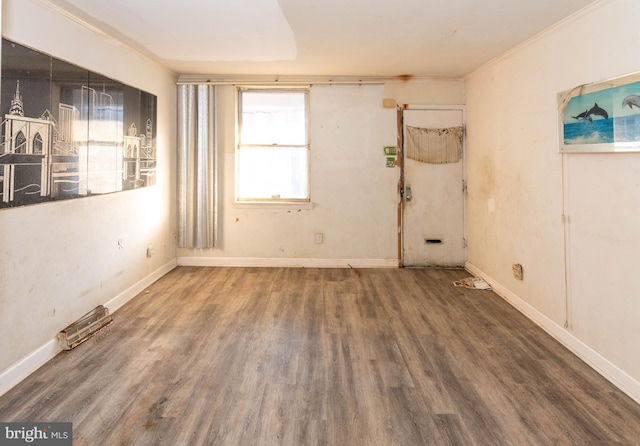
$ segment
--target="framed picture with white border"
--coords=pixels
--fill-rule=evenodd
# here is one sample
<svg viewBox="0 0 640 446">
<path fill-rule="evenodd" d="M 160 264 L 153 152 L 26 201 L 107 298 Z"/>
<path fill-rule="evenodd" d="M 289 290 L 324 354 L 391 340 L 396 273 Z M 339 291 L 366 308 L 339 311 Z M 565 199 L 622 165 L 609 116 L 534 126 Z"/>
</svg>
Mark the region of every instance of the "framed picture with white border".
<svg viewBox="0 0 640 446">
<path fill-rule="evenodd" d="M 559 111 L 559 152 L 564 153 L 597 153 L 620 152 L 640 152 L 640 72 L 607 81 L 579 86 L 558 95 Z"/>
</svg>

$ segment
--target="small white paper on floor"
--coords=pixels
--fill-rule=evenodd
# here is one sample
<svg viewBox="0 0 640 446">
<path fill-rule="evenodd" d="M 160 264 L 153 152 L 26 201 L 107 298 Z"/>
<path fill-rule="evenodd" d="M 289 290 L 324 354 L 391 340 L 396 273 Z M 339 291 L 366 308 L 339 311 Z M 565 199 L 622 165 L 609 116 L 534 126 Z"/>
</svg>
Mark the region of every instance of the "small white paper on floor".
<svg viewBox="0 0 640 446">
<path fill-rule="evenodd" d="M 471 289 L 491 290 L 491 286 L 483 279 L 478 277 L 471 277 L 457 281 L 454 281 L 453 284 L 455 286 L 462 286 L 466 288 Z"/>
</svg>

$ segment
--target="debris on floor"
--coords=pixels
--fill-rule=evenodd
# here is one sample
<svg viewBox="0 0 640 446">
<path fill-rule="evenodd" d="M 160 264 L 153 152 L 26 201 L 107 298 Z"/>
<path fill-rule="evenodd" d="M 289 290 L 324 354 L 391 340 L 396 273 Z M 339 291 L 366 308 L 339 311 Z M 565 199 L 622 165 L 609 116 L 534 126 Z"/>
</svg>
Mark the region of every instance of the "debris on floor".
<svg viewBox="0 0 640 446">
<path fill-rule="evenodd" d="M 471 289 L 491 290 L 491 286 L 483 279 L 479 277 L 470 277 L 458 281 L 454 281 L 453 284 L 455 286 L 462 286 L 466 288 Z"/>
</svg>

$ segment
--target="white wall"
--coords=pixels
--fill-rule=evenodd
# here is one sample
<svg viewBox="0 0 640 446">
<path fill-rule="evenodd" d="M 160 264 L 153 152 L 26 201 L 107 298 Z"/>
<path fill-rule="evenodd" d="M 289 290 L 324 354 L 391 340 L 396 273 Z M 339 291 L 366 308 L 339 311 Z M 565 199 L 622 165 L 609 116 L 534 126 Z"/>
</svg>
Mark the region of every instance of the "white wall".
<svg viewBox="0 0 640 446">
<path fill-rule="evenodd" d="M 470 268 L 490 278 L 498 289 L 556 336 L 635 398 L 640 400 L 640 356 L 637 349 L 640 336 L 640 283 L 636 279 L 640 266 L 640 154 L 581 155 L 558 155 L 558 93 L 582 84 L 599 81 L 640 70 L 640 29 L 640 3 L 635 0 L 613 0 L 599 2 L 472 74 L 466 80 L 467 109 L 468 259 Z M 522 263 L 525 281 L 514 280 L 511 268 L 512 263 Z M 565 227 L 561 218 L 564 213 L 569 216 L 565 239 Z"/>
<path fill-rule="evenodd" d="M 29 0 L 4 0 L 2 4 L 2 33 L 4 37 L 157 95 L 158 99 L 158 130 L 157 134 L 158 166 L 157 185 L 148 188 L 100 196 L 0 210 L 0 394 L 57 350 L 53 341 L 59 331 L 99 304 L 111 302 L 112 310 L 134 295 L 142 286 L 175 265 L 175 157 L 173 153 L 175 137 L 175 80 L 173 74 L 106 37 L 102 37 L 37 2 Z M 147 244 L 154 244 L 154 254 L 150 259 L 145 256 Z M 118 239 L 125 239 L 126 247 L 118 250 Z"/>
<path fill-rule="evenodd" d="M 393 80 L 385 82 L 385 98 L 395 99 L 399 105 L 405 104 L 418 105 L 464 105 L 465 101 L 465 88 L 463 80 L 435 78 L 416 78 L 405 81 L 399 80 Z"/>
<path fill-rule="evenodd" d="M 310 108 L 311 131 L 310 186 L 312 207 L 296 206 L 250 206 L 234 204 L 234 183 L 236 92 L 235 87 L 223 86 L 217 88 L 218 148 L 221 175 L 219 248 L 209 250 L 178 250 L 179 264 L 283 265 L 322 266 L 397 266 L 397 192 L 398 168 L 386 168 L 383 147 L 397 144 L 396 110 L 382 107 L 384 97 L 408 102 L 411 95 L 442 102 L 457 103 L 461 101 L 462 82 L 422 81 L 395 85 L 312 86 Z M 314 233 L 324 233 L 324 244 L 314 244 Z"/>
</svg>

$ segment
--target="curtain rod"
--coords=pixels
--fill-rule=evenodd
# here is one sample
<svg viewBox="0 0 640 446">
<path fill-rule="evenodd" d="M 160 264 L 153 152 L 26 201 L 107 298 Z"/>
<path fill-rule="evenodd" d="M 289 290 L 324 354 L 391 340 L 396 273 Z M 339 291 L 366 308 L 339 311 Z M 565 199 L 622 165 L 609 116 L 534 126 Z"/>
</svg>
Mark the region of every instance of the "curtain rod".
<svg viewBox="0 0 640 446">
<path fill-rule="evenodd" d="M 234 85 L 267 86 L 285 86 L 302 85 L 380 85 L 386 82 L 383 80 L 341 81 L 334 81 L 330 80 L 326 81 L 289 81 L 285 80 L 279 81 L 263 81 L 241 80 L 227 80 L 213 81 L 209 80 L 205 81 L 183 81 L 177 80 L 176 85 L 200 85 L 204 84 L 209 85 Z"/>
</svg>

